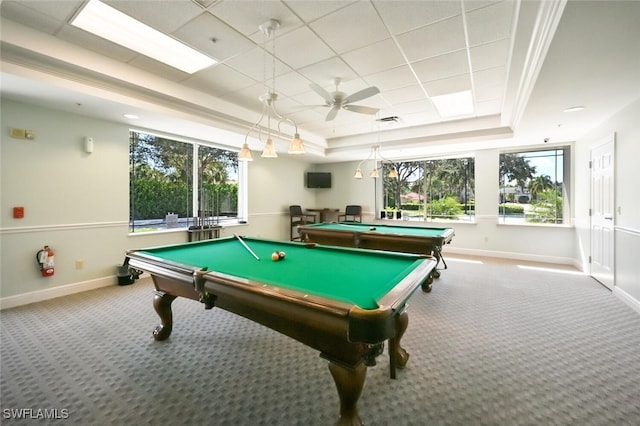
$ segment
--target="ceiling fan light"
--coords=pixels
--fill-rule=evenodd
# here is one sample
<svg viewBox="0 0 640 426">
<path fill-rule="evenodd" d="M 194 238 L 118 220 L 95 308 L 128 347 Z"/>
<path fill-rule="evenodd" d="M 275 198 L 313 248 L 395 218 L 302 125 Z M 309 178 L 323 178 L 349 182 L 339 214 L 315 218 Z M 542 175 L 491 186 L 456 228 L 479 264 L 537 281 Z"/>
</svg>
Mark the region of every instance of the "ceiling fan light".
<svg viewBox="0 0 640 426">
<path fill-rule="evenodd" d="M 277 153 L 273 144 L 273 142 L 271 138 L 270 137 L 267 141 L 261 157 L 266 158 L 277 158 Z"/>
<path fill-rule="evenodd" d="M 388 177 L 391 178 L 398 178 L 398 174 L 396 169 L 394 166 L 389 172 Z"/>
<path fill-rule="evenodd" d="M 363 176 L 362 172 L 360 168 L 357 168 L 355 174 L 354 173 L 354 178 L 358 179 L 362 179 L 363 177 Z"/>
<path fill-rule="evenodd" d="M 288 153 L 291 154 L 297 155 L 302 154 L 306 153 L 305 152 L 304 146 L 299 134 L 295 133 L 290 145 Z"/>
<path fill-rule="evenodd" d="M 379 174 L 377 168 L 373 168 L 370 174 L 371 179 L 372 178 L 378 178 L 379 176 Z"/>
<path fill-rule="evenodd" d="M 247 143 L 244 143 L 242 148 L 238 156 L 238 160 L 241 161 L 253 161 L 253 158 L 250 150 Z"/>
</svg>

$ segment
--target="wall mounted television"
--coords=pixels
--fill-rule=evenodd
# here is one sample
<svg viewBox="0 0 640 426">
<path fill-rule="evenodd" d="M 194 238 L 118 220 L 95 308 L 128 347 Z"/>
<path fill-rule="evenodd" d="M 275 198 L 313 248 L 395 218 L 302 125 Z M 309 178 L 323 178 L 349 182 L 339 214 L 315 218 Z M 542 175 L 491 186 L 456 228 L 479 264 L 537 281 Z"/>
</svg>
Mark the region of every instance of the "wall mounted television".
<svg viewBox="0 0 640 426">
<path fill-rule="evenodd" d="M 331 176 L 331 172 L 306 172 L 306 188 L 317 188 L 319 189 L 324 188 L 331 188 L 332 183 Z"/>
</svg>

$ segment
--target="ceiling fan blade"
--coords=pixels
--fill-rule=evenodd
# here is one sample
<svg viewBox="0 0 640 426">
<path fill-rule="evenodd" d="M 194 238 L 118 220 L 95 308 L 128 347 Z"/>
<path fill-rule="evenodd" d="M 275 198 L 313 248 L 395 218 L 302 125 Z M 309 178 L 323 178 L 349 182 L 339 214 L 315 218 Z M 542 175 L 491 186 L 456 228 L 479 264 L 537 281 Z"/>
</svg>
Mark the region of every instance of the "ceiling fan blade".
<svg viewBox="0 0 640 426">
<path fill-rule="evenodd" d="M 346 110 L 358 113 L 367 114 L 376 114 L 379 110 L 380 109 L 363 106 L 355 105 L 346 105 L 342 107 Z"/>
<path fill-rule="evenodd" d="M 320 86 L 314 83 L 310 83 L 310 88 L 319 95 L 330 105 L 334 104 L 334 100 L 332 96 L 324 89 Z"/>
<path fill-rule="evenodd" d="M 371 97 L 381 92 L 376 86 L 372 86 L 367 88 L 360 91 L 354 93 L 346 97 L 343 101 L 344 104 L 349 103 L 355 102 Z"/>
<path fill-rule="evenodd" d="M 326 121 L 330 121 L 334 120 L 340 108 L 339 106 L 334 106 L 329 112 L 326 117 L 325 120 Z"/>
</svg>

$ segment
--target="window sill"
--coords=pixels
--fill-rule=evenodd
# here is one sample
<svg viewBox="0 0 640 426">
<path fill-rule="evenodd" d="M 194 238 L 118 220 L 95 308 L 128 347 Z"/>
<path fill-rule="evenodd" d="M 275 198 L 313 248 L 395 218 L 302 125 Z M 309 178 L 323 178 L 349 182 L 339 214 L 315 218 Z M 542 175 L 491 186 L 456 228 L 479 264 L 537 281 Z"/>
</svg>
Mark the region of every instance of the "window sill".
<svg viewBox="0 0 640 426">
<path fill-rule="evenodd" d="M 544 228 L 558 228 L 571 229 L 576 228 L 571 224 L 559 224 L 537 223 L 502 223 L 498 222 L 497 224 L 498 226 L 517 227 L 521 227 Z"/>
</svg>

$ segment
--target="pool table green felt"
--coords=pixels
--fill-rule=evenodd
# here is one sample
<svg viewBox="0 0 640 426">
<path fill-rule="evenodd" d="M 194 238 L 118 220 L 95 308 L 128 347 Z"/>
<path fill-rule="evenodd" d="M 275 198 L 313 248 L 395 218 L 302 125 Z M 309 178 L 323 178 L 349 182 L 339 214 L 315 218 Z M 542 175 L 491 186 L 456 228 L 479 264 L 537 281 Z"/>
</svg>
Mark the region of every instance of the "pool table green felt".
<svg viewBox="0 0 640 426">
<path fill-rule="evenodd" d="M 343 250 L 311 250 L 305 245 L 251 239 L 246 241 L 249 246 L 261 260 L 256 260 L 247 249 L 240 244 L 216 244 L 198 244 L 171 246 L 142 250 L 139 254 L 145 254 L 178 264 L 191 265 L 204 270 L 214 271 L 289 289 L 330 298 L 353 304 L 364 309 L 378 309 L 378 301 L 404 276 L 408 274 L 419 258 L 414 257 L 378 255 L 351 250 L 346 258 Z M 271 260 L 271 254 L 275 251 L 285 251 L 285 259 L 277 261 Z"/>
<path fill-rule="evenodd" d="M 303 241 L 329 245 L 420 254 L 433 255 L 439 263 L 443 263 L 445 270 L 447 266 L 442 255 L 442 247 L 451 242 L 455 234 L 453 228 L 413 226 L 403 225 L 367 224 L 355 222 L 321 223 L 304 225 L 298 228 Z M 441 275 L 436 267 L 433 271 L 428 284 Z M 432 286 L 428 285 L 422 288 L 426 291 L 430 291 Z"/>
</svg>

